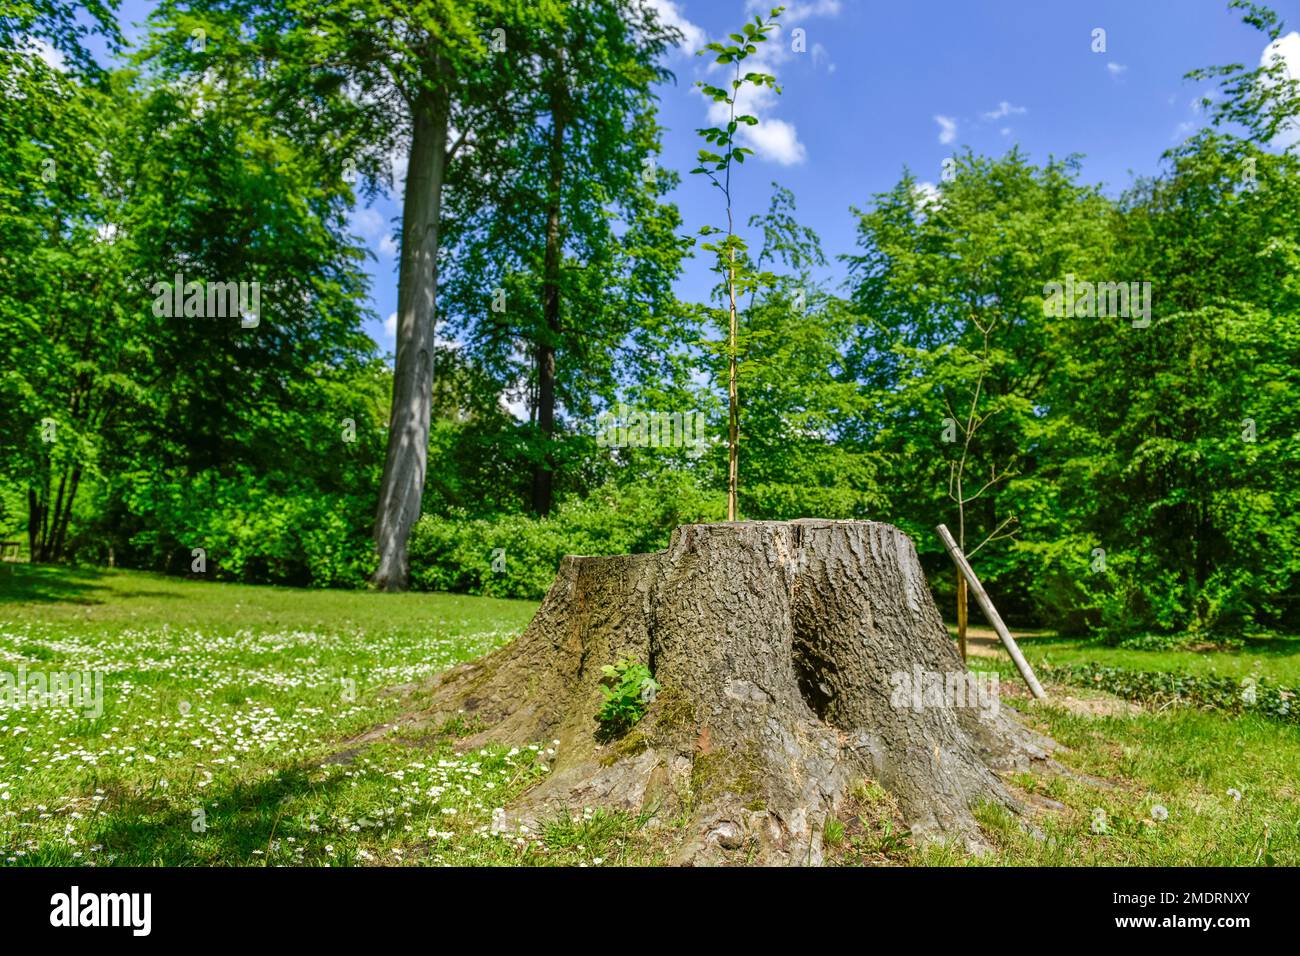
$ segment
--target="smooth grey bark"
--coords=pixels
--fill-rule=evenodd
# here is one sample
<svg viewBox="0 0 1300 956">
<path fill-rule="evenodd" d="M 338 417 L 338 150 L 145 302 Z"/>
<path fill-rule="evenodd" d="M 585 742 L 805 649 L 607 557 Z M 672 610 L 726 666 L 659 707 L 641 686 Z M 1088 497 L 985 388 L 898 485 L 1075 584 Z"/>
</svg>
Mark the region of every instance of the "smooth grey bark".
<svg viewBox="0 0 1300 956">
<path fill-rule="evenodd" d="M 386 455 L 374 532 L 378 562 L 372 583 L 384 590 L 402 590 L 408 583 L 407 543 L 411 529 L 419 516 L 426 472 L 431 409 L 436 312 L 435 304 L 442 193 L 446 165 L 450 107 L 445 85 L 434 80 L 412 103 L 412 131 L 404 195 L 393 389 Z M 429 67 L 436 73 L 447 69 L 439 57 Z"/>
<path fill-rule="evenodd" d="M 816 863 L 821 860 L 823 827 L 856 780 L 870 776 L 894 794 L 917 838 L 957 838 L 976 848 L 982 842 L 972 809 L 983 801 L 1021 810 L 995 772 L 1047 760 L 1053 745 L 1007 715 L 941 703 L 898 707 L 896 675 L 924 672 L 955 676 L 967 673 L 936 610 L 910 538 L 893 526 L 872 522 L 799 520 L 679 526 L 664 553 L 566 559 L 534 620 L 516 642 L 482 660 L 450 670 L 436 679 L 430 708 L 420 721 L 439 727 L 455 715 L 485 728 L 461 743 L 561 741 L 551 774 L 510 810 L 519 821 L 542 822 L 561 810 L 600 805 L 653 814 L 655 821 L 690 818 L 674 848 L 678 862 Z M 625 657 L 647 662 L 662 688 L 641 721 L 619 740 L 606 744 L 596 736 L 602 666 Z"/>
</svg>

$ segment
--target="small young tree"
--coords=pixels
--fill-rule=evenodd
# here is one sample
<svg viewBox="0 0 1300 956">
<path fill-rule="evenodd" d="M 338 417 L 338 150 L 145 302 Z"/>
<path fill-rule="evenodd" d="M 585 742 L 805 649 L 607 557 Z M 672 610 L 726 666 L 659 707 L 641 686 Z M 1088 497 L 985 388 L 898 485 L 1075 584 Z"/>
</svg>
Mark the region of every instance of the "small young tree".
<svg viewBox="0 0 1300 956">
<path fill-rule="evenodd" d="M 974 378 L 970 384 L 969 401 L 962 415 L 954 409 L 949 395 L 943 396 L 950 414 L 949 425 L 961 438 L 960 455 L 949 463 L 948 497 L 956 504 L 958 523 L 957 545 L 966 552 L 967 507 L 1013 475 L 1014 459 L 1000 469 L 995 461 L 990 463 L 988 480 L 973 485 L 967 483 L 967 474 L 977 433 L 995 410 L 988 407 L 985 385 L 991 363 L 992 337 L 999 323 L 997 315 L 983 320 L 973 313 L 970 322 L 982 337 L 980 352 L 966 356 L 974 360 Z M 957 616 L 959 647 L 963 661 L 967 658 L 968 595 L 965 577 L 957 573 Z M 1000 521 L 967 555 L 968 559 L 992 541 L 1014 536 L 1016 516 L 1009 516 Z"/>
<path fill-rule="evenodd" d="M 733 164 L 741 164 L 752 150 L 734 144 L 740 124 L 755 126 L 759 120 L 751 114 L 737 113 L 737 104 L 745 87 L 760 88 L 766 86 L 780 94 L 774 75 L 752 71 L 742 73 L 742 64 L 758 52 L 758 45 L 769 40 L 768 34 L 777 30 L 779 16 L 784 8 L 778 7 L 771 11 L 767 20 L 757 16 L 743 25 L 742 32 L 729 34 L 731 45 L 711 41 L 702 51 L 716 54 L 714 62 L 722 66 L 733 66 L 733 75 L 728 87 L 720 87 L 701 82 L 696 84 L 707 98 L 726 106 L 729 116 L 725 126 L 697 129 L 709 146 L 698 151 L 698 165 L 691 173 L 704 175 L 724 195 L 727 225 L 725 230 L 706 225 L 700 232 L 701 236 L 722 235 L 719 241 L 702 243 L 702 248 L 716 254 L 728 304 L 726 311 L 728 333 L 726 342 L 706 342 L 704 347 L 726 355 L 728 366 L 728 484 L 727 521 L 737 521 L 739 414 L 738 391 L 738 359 L 744 347 L 744 336 L 740 333 L 737 314 L 737 297 L 771 282 L 772 277 L 749 265 L 744 239 L 735 234 L 731 182 Z"/>
<path fill-rule="evenodd" d="M 979 559 L 981 577 L 997 586 L 1034 575 L 1043 541 L 1060 541 L 1070 533 L 1060 521 L 1061 498 L 1053 491 L 1052 454 L 1071 440 L 1062 411 L 1071 398 L 1057 392 L 1066 356 L 1063 344 L 1090 326 L 1071 318 L 1044 315 L 1044 281 L 1067 274 L 1107 277 L 1111 272 L 1112 226 L 1106 198 L 1076 182 L 1077 169 L 1072 159 L 1036 168 L 1015 150 L 998 159 L 959 155 L 936 195 L 928 194 L 909 173 L 860 217 L 860 256 L 849 256 L 853 299 L 861 330 L 845 361 L 866 387 L 877 412 L 871 433 L 882 460 L 880 486 L 891 493 L 890 512 L 899 525 L 928 538 L 941 514 L 967 555 Z M 1024 524 L 1029 543 L 1008 548 L 1008 533 Z"/>
</svg>

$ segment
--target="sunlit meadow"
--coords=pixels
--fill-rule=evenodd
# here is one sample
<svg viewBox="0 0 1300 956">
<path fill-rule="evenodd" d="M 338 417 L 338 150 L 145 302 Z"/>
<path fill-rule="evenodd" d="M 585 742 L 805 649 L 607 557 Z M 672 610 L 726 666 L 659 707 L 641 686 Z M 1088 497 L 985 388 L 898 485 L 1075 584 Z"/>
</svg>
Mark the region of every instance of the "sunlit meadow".
<svg viewBox="0 0 1300 956">
<path fill-rule="evenodd" d="M 607 865 L 657 863 L 667 859 L 674 823 L 580 806 L 529 831 L 507 823 L 504 812 L 514 798 L 546 775 L 556 758 L 555 741 L 539 740 L 526 747 L 457 748 L 461 725 L 399 733 L 386 727 L 399 713 L 420 710 L 424 678 L 488 651 L 520 634 L 536 607 L 529 602 L 440 594 L 389 595 L 211 583 L 140 573 L 0 564 L 0 672 L 93 670 L 103 674 L 102 714 L 72 705 L 0 705 L 0 865 Z M 1300 861 L 1300 732 L 1295 723 L 1157 704 L 1145 707 L 1090 690 L 1055 686 L 1051 703 L 1032 706 L 1019 695 L 1009 662 L 977 657 L 972 667 L 1000 670 L 1007 704 L 1068 748 L 1059 758 L 1082 776 L 1018 775 L 1009 781 L 1028 805 L 1032 829 L 989 809 L 980 814 L 992 853 L 974 857 L 952 847 L 915 847 L 888 793 L 866 781 L 824 830 L 828 862 L 847 864 L 1295 864 Z M 1231 653 L 1143 652 L 1049 638 L 1027 645 L 1036 665 L 1086 661 L 1196 673 L 1260 673 L 1293 685 L 1299 641 L 1270 641 Z"/>
<path fill-rule="evenodd" d="M 534 610 L 530 603 L 441 595 L 386 596 L 212 584 L 134 573 L 65 571 L 22 566 L 0 570 L 6 603 L 0 617 L 0 670 L 97 671 L 104 673 L 103 712 L 98 718 L 75 706 L 0 707 L 0 860 L 9 865 L 400 864 L 558 862 L 595 864 L 615 855 L 623 820 L 588 808 L 537 833 L 506 829 L 500 819 L 506 801 L 546 773 L 555 752 L 549 740 L 523 747 L 456 752 L 448 734 L 412 741 L 383 738 L 364 747 L 348 747 L 349 738 L 377 726 L 412 699 L 384 689 L 409 684 L 498 646 L 518 633 Z"/>
</svg>

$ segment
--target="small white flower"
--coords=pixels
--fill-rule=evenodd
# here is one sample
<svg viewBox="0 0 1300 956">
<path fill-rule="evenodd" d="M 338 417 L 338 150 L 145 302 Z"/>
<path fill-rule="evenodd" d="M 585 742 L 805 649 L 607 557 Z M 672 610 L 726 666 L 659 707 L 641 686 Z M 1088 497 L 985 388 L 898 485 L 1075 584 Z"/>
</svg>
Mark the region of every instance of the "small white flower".
<svg viewBox="0 0 1300 956">
<path fill-rule="evenodd" d="M 1151 815 L 1152 819 L 1159 822 L 1167 819 L 1169 815 L 1167 808 L 1159 804 L 1151 806 Z"/>
<path fill-rule="evenodd" d="M 1233 798 L 1234 802 L 1240 802 L 1243 796 L 1241 791 L 1235 788 L 1229 788 L 1227 791 L 1227 795 Z"/>
</svg>

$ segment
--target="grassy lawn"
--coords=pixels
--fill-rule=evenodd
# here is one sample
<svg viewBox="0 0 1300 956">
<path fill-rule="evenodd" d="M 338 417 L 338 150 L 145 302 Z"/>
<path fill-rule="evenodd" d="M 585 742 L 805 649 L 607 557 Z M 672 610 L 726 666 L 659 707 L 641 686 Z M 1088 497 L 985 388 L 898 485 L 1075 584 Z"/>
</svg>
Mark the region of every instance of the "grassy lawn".
<svg viewBox="0 0 1300 956">
<path fill-rule="evenodd" d="M 1095 642 L 1051 637 L 1038 638 L 1024 643 L 1022 648 L 1032 664 L 1045 663 L 1065 666 L 1097 661 L 1110 665 L 1150 671 L 1174 671 L 1201 676 L 1216 675 L 1239 678 L 1264 676 L 1287 686 L 1300 686 L 1300 636 L 1279 636 L 1275 637 L 1243 639 L 1241 647 L 1208 652 L 1187 650 L 1143 650 L 1104 646 Z"/>
<path fill-rule="evenodd" d="M 661 851 L 635 819 L 587 807 L 536 832 L 498 832 L 493 813 L 546 773 L 554 753 L 548 740 L 520 750 L 493 747 L 459 754 L 449 735 L 408 741 L 390 735 L 358 750 L 348 739 L 385 722 L 402 704 L 382 689 L 413 681 L 493 648 L 519 634 L 535 609 L 532 603 L 448 595 L 313 591 L 199 582 L 139 573 L 0 565 L 0 672 L 100 671 L 105 675 L 101 715 L 74 707 L 0 706 L 0 864 L 267 865 L 615 864 L 657 862 Z M 1300 864 L 1300 731 L 1294 723 L 1173 708 L 1089 713 L 1057 703 L 1042 707 L 1014 699 L 1029 721 L 1070 748 L 1061 762 L 1105 782 L 1030 775 L 1012 781 L 1033 804 L 1039 839 L 992 810 L 982 816 L 994 853 L 976 859 L 949 847 L 916 848 L 903 835 L 887 795 L 869 783 L 826 835 L 838 862 L 977 864 Z M 1032 661 L 1100 660 L 1146 669 L 1216 670 L 1223 675 L 1259 673 L 1294 686 L 1300 641 L 1225 653 L 1127 651 L 1052 639 L 1025 642 Z M 996 665 L 1011 681 L 1009 663 L 975 660 L 976 669 Z"/>
<path fill-rule="evenodd" d="M 0 861 L 10 864 L 197 864 L 513 862 L 537 841 L 490 834 L 492 811 L 544 771 L 546 749 L 455 754 L 449 743 L 433 741 L 420 748 L 382 741 L 347 762 L 325 763 L 350 735 L 381 723 L 398 703 L 378 692 L 483 653 L 516 636 L 535 610 L 531 603 L 442 595 L 324 592 L 195 582 L 131 572 L 84 571 L 13 565 L 0 568 L 0 671 L 103 670 L 103 714 L 93 717 L 80 708 L 0 707 Z M 581 850 L 557 855 L 577 863 Z"/>
<path fill-rule="evenodd" d="M 1024 833 L 1005 813 L 989 811 L 980 817 L 997 849 L 986 863 L 1047 865 L 1295 865 L 1300 862 L 1300 731 L 1256 715 L 1231 718 L 1189 709 L 1115 717 L 1085 717 L 1058 706 L 1031 708 L 1030 721 L 1072 751 L 1061 758 L 1064 764 L 1112 783 L 1108 788 L 1069 778 L 1024 775 L 1013 780 L 1027 791 L 1064 804 L 1066 809 L 1038 813 L 1035 821 L 1045 837 L 1038 840 Z"/>
</svg>

